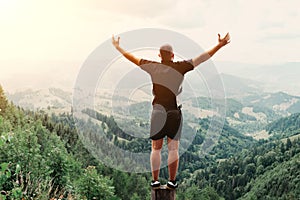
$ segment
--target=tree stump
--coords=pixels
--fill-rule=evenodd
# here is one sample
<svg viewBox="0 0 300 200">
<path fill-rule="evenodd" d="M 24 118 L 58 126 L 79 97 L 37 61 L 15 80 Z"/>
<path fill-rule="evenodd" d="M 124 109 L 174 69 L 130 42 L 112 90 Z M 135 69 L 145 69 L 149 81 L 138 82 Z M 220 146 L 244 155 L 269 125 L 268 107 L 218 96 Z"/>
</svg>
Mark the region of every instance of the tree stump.
<svg viewBox="0 0 300 200">
<path fill-rule="evenodd" d="M 176 198 L 176 190 L 170 189 L 167 188 L 166 185 L 161 185 L 163 186 L 159 186 L 161 187 L 157 189 L 152 189 L 151 192 L 151 200 L 175 200 Z"/>
</svg>

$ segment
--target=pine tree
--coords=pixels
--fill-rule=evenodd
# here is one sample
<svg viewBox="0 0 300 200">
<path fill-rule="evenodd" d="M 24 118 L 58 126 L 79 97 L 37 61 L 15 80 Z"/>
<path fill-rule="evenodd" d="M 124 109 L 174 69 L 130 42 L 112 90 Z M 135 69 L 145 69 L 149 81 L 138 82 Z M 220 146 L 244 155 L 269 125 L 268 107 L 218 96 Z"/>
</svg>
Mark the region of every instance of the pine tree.
<svg viewBox="0 0 300 200">
<path fill-rule="evenodd" d="M 288 150 L 292 147 L 292 143 L 289 137 L 288 139 L 287 137 L 286 148 Z"/>
<path fill-rule="evenodd" d="M 8 102 L 4 93 L 4 91 L 1 85 L 0 86 L 0 115 L 4 115 L 2 114 L 6 112 L 5 111 L 8 105 Z"/>
</svg>

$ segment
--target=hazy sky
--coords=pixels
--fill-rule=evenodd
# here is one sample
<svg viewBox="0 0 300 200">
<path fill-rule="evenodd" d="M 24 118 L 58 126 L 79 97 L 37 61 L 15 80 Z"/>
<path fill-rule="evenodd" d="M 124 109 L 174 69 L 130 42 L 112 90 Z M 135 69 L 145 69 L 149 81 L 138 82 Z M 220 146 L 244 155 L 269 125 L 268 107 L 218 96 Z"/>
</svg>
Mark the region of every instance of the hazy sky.
<svg viewBox="0 0 300 200">
<path fill-rule="evenodd" d="M 299 62 L 300 36 L 300 4 L 299 0 L 266 0 L 262 1 L 256 0 L 251 1 L 241 0 L 189 0 L 105 0 L 47 0 L 43 1 L 35 0 L 0 0 L 0 84 L 8 88 L 28 87 L 42 83 L 46 85 L 64 84 L 75 79 L 82 63 L 95 48 L 114 34 L 141 28 L 160 28 L 169 29 L 184 34 L 197 42 L 205 49 L 209 48 L 217 42 L 217 33 L 224 34 L 230 31 L 232 38 L 231 44 L 215 56 L 212 60 L 262 64 L 269 64 L 289 62 Z"/>
</svg>

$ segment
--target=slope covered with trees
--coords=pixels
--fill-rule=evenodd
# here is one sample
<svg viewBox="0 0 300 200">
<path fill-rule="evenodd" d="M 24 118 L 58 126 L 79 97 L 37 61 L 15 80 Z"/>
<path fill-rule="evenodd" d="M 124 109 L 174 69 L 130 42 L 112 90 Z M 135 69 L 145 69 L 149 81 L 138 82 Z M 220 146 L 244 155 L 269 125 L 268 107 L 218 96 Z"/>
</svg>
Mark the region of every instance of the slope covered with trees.
<svg viewBox="0 0 300 200">
<path fill-rule="evenodd" d="M 23 198 L 28 199 L 48 199 L 56 197 L 74 199 L 142 199 L 148 197 L 148 190 L 146 178 L 139 175 L 123 173 L 105 167 L 92 157 L 83 146 L 78 138 L 74 125 L 72 116 L 65 114 L 58 116 L 53 115 L 48 117 L 47 113 L 26 111 L 8 103 L 1 87 L 0 104 L 1 108 L 0 117 L 0 192 L 1 190 L 0 199 L 19 199 Z M 131 186 L 131 182 L 140 183 L 141 187 Z M 126 190 L 130 188 L 129 192 Z"/>
<path fill-rule="evenodd" d="M 198 190 L 193 190 L 193 192 L 198 191 L 199 194 L 203 188 L 210 187 L 214 188 L 218 194 L 226 199 L 261 199 L 265 198 L 274 199 L 299 199 L 300 195 L 299 191 L 300 185 L 300 164 L 299 160 L 300 152 L 300 140 L 299 138 L 292 141 L 287 137 L 286 141 L 279 140 L 269 141 L 261 141 L 253 146 L 238 153 L 227 159 L 219 160 L 219 162 L 213 162 L 211 165 L 204 169 L 196 170 L 191 177 L 185 180 L 185 184 L 183 190 L 192 190 L 189 188 L 198 188 Z"/>
<path fill-rule="evenodd" d="M 268 132 L 268 133 L 273 135 L 273 138 L 278 138 L 278 139 L 291 136 L 300 134 L 300 113 L 296 113 L 287 117 L 281 118 L 267 125 L 266 129 Z"/>
<path fill-rule="evenodd" d="M 150 173 L 140 174 L 122 172 L 106 167 L 93 157 L 84 147 L 79 138 L 72 114 L 50 115 L 42 111 L 28 111 L 10 104 L 7 100 L 1 87 L 0 88 L 0 199 L 49 199 L 53 198 L 72 199 L 87 199 L 134 200 L 149 199 L 150 190 L 149 185 L 151 178 Z M 177 192 L 177 199 L 181 200 L 240 199 L 300 199 L 300 167 L 299 163 L 300 149 L 300 138 L 285 138 L 294 135 L 298 128 L 299 115 L 295 114 L 287 118 L 280 119 L 277 123 L 270 124 L 268 130 L 278 136 L 269 141 L 264 140 L 256 141 L 241 134 L 226 123 L 216 145 L 209 154 L 200 156 L 199 151 L 206 136 L 209 125 L 209 119 L 195 120 L 199 127 L 192 143 L 185 153 L 180 158 L 180 163 L 178 175 L 180 186 Z M 108 117 L 89 110 L 88 114 L 100 122 L 99 124 L 106 127 L 107 135 L 115 145 L 134 152 L 150 150 L 150 142 L 131 137 L 119 127 L 112 117 Z M 160 177 L 167 177 L 167 169 L 163 168 Z"/>
</svg>

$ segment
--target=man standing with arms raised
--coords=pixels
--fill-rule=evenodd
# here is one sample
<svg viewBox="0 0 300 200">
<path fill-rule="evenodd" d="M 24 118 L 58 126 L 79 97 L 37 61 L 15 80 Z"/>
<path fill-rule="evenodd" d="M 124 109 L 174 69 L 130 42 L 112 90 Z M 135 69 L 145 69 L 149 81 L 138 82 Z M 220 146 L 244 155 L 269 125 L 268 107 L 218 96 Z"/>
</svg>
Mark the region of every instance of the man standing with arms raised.
<svg viewBox="0 0 300 200">
<path fill-rule="evenodd" d="M 167 135 L 168 151 L 168 160 L 169 180 L 167 184 L 168 188 L 174 189 L 178 187 L 176 180 L 176 174 L 178 169 L 179 155 L 178 151 L 181 132 L 182 121 L 181 106 L 178 106 L 176 97 L 181 91 L 181 85 L 185 74 L 193 69 L 203 62 L 204 62 L 214 55 L 217 51 L 230 42 L 230 36 L 228 32 L 223 39 L 218 33 L 218 44 L 209 50 L 192 59 L 188 60 L 174 62 L 174 53 L 171 45 L 167 44 L 160 47 L 159 56 L 161 58 L 161 62 L 151 61 L 135 57 L 134 55 L 126 51 L 120 47 L 120 36 L 117 40 L 112 36 L 112 43 L 121 54 L 130 61 L 137 65 L 151 76 L 153 87 L 153 92 L 154 98 L 152 103 L 153 107 L 151 119 L 150 137 L 152 141 L 152 149 L 150 158 L 152 174 L 151 188 L 156 188 L 160 187 L 159 176 L 161 160 L 161 152 L 163 144 L 163 140 Z"/>
</svg>

